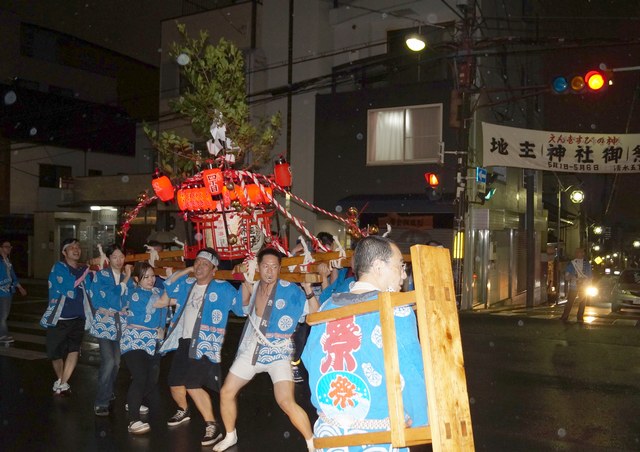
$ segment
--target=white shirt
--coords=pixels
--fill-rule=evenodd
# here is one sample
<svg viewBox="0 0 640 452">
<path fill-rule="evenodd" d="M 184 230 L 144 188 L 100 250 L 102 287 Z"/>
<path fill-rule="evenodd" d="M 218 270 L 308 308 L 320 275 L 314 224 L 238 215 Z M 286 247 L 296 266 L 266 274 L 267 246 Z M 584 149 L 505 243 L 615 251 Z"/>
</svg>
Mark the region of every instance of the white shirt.
<svg viewBox="0 0 640 452">
<path fill-rule="evenodd" d="M 192 339 L 193 330 L 198 314 L 202 305 L 207 285 L 201 285 L 195 284 L 186 303 L 180 322 L 182 322 L 183 330 L 182 339 Z"/>
</svg>

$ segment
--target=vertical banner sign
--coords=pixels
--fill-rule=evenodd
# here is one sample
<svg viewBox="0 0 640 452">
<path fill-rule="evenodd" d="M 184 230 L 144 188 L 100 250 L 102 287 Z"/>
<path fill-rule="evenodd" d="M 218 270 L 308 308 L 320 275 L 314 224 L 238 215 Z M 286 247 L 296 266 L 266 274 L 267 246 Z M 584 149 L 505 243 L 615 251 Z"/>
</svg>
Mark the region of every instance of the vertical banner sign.
<svg viewBox="0 0 640 452">
<path fill-rule="evenodd" d="M 496 125 L 482 122 L 483 166 L 501 166 L 576 173 L 640 173 L 640 134 L 596 134 L 569 132 L 556 132 L 525 129 Z"/>
</svg>

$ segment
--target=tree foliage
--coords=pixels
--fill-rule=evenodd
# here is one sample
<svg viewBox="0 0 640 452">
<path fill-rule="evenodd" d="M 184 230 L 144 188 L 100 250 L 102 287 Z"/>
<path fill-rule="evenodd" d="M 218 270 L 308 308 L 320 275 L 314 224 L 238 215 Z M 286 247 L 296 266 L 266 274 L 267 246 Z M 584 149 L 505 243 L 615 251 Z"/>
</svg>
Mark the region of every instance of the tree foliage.
<svg viewBox="0 0 640 452">
<path fill-rule="evenodd" d="M 250 108 L 247 101 L 243 54 L 234 44 L 222 38 L 217 45 L 210 44 L 207 31 L 200 31 L 198 39 L 189 38 L 185 24 L 177 24 L 183 42 L 173 43 L 170 54 L 173 59 L 180 57 L 182 64 L 188 56 L 188 62 L 180 67 L 184 89 L 180 96 L 169 104 L 173 111 L 189 119 L 197 141 L 205 142 L 211 138 L 210 128 L 212 124 L 226 127 L 226 137 L 231 140 L 231 151 L 236 157 L 236 166 L 257 169 L 269 161 L 272 150 L 280 134 L 281 118 L 279 113 L 270 117 L 257 119 L 257 126 L 251 120 Z M 212 158 L 205 149 L 196 149 L 191 141 L 171 131 L 158 132 L 145 125 L 145 132 L 159 153 L 159 159 L 162 170 L 171 176 L 190 177 L 199 163 Z"/>
</svg>

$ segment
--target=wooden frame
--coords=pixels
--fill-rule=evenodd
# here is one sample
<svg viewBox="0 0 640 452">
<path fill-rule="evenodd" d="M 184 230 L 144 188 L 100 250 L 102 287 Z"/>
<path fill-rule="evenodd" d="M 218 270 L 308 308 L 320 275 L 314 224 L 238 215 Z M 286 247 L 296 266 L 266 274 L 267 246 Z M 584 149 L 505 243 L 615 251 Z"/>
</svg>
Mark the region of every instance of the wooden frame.
<svg viewBox="0 0 640 452">
<path fill-rule="evenodd" d="M 378 299 L 308 315 L 307 322 L 312 325 L 379 310 L 382 333 L 384 360 L 391 430 L 341 436 L 314 438 L 315 448 L 326 448 L 370 444 L 391 443 L 395 448 L 431 443 L 434 451 L 474 451 L 474 445 L 461 342 L 450 257 L 447 249 L 415 244 L 411 249 L 415 291 L 402 293 L 381 292 Z M 394 316 L 394 307 L 416 304 L 418 325 L 425 375 L 425 383 L 428 402 L 429 426 L 409 428 L 405 427 Z"/>
</svg>

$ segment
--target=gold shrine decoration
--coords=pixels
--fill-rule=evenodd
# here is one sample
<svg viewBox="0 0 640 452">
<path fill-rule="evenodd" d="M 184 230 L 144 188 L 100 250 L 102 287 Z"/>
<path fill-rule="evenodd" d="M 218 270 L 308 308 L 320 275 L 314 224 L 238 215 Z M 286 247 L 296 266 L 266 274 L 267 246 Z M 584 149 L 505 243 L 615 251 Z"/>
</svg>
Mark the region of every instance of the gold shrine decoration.
<svg viewBox="0 0 640 452">
<path fill-rule="evenodd" d="M 307 322 L 312 325 L 371 312 L 379 311 L 382 330 L 383 349 L 390 424 L 391 429 L 387 431 L 314 438 L 316 449 L 371 444 L 391 443 L 395 448 L 431 443 L 433 451 L 475 451 L 464 365 L 450 257 L 448 249 L 415 244 L 411 249 L 415 287 L 416 291 L 395 293 L 381 292 L 378 299 L 307 315 Z M 405 428 L 394 312 L 395 306 L 416 304 L 418 325 L 425 375 L 425 382 L 428 404 L 429 426 Z"/>
</svg>

